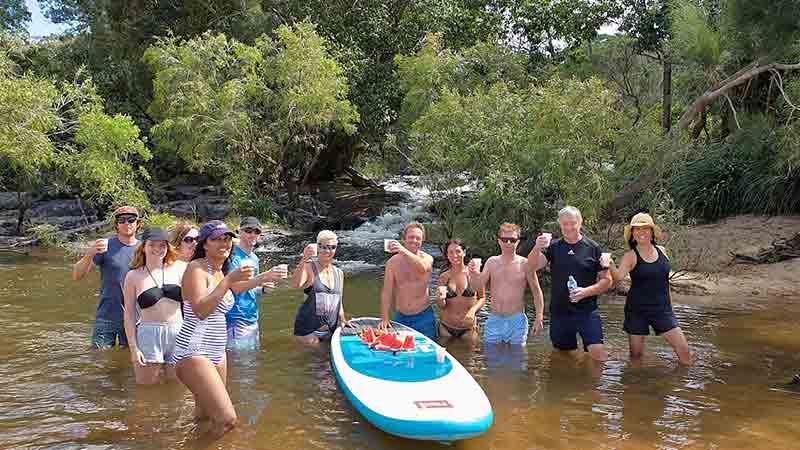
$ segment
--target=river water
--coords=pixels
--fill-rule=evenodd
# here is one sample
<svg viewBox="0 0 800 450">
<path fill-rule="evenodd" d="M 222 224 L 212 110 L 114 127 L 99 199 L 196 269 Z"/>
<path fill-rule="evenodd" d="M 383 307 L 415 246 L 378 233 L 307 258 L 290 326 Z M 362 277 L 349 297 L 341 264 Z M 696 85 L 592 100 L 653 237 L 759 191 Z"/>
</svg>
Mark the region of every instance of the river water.
<svg viewBox="0 0 800 450">
<path fill-rule="evenodd" d="M 553 351 L 546 333 L 530 341 L 523 352 L 490 351 L 462 341 L 442 342 L 479 382 L 493 405 L 495 420 L 489 431 L 480 437 L 452 444 L 415 442 L 392 437 L 366 423 L 342 394 L 331 371 L 327 349 L 310 350 L 299 347 L 292 339 L 293 318 L 303 294 L 284 285 L 261 302 L 262 352 L 229 354 L 229 389 L 239 417 L 239 427 L 217 442 L 208 442 L 190 419 L 193 403 L 187 390 L 177 383 L 145 388 L 135 385 L 127 351 L 88 351 L 99 280 L 96 273 L 79 283 L 70 280 L 72 260 L 59 253 L 40 251 L 28 256 L 0 256 L 0 449 L 33 449 L 403 449 L 438 448 L 487 449 L 798 449 L 800 392 L 780 388 L 800 366 L 800 341 L 797 337 L 800 301 L 773 299 L 711 299 L 701 304 L 682 304 L 674 306 L 697 362 L 690 368 L 680 368 L 669 347 L 658 337 L 648 338 L 646 357 L 637 366 L 628 361 L 626 336 L 622 330 L 623 301 L 604 298 L 600 308 L 613 360 L 598 366 L 583 355 L 565 355 Z M 343 233 L 337 257 L 347 272 L 345 303 L 348 315 L 376 315 L 379 310 L 383 237 L 393 237 L 401 221 L 422 210 L 412 202 L 353 232 Z M 303 242 L 303 238 L 270 238 L 259 248 L 269 265 L 296 260 Z"/>
</svg>

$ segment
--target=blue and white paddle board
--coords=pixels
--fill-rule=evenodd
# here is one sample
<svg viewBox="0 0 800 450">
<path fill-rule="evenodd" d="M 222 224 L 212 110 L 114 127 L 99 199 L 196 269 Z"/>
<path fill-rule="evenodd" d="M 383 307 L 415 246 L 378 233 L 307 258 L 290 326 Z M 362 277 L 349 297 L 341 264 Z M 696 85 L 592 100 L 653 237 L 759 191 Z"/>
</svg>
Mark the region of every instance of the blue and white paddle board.
<svg viewBox="0 0 800 450">
<path fill-rule="evenodd" d="M 331 358 L 333 370 L 341 387 L 351 403 L 369 422 L 385 432 L 410 439 L 449 441 L 471 438 L 484 432 L 492 425 L 493 415 L 491 405 L 483 390 L 462 365 L 447 352 L 443 362 L 437 362 L 436 351 L 438 344 L 414 330 L 393 321 L 394 331 L 401 335 L 414 335 L 416 350 L 394 352 L 372 350 L 356 334 L 363 327 L 377 327 L 380 320 L 376 318 L 359 318 L 350 320 L 355 328 L 338 328 L 331 338 Z"/>
</svg>

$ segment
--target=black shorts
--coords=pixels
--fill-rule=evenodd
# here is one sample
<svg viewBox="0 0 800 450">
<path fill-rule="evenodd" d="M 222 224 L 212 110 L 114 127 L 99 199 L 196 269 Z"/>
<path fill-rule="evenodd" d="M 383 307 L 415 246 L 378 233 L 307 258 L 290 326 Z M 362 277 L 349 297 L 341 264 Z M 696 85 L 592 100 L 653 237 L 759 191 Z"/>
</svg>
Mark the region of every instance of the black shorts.
<svg viewBox="0 0 800 450">
<path fill-rule="evenodd" d="M 649 335 L 651 327 L 656 335 L 660 335 L 669 331 L 679 326 L 677 319 L 672 311 L 659 311 L 655 312 L 639 311 L 632 311 L 626 310 L 623 328 L 625 332 L 631 335 Z"/>
<path fill-rule="evenodd" d="M 577 335 L 580 335 L 582 342 L 584 351 L 588 351 L 588 345 L 603 344 L 603 337 L 602 320 L 598 312 L 595 310 L 588 312 L 579 312 L 566 315 L 551 316 L 549 333 L 553 346 L 559 350 L 574 350 L 578 349 Z"/>
</svg>

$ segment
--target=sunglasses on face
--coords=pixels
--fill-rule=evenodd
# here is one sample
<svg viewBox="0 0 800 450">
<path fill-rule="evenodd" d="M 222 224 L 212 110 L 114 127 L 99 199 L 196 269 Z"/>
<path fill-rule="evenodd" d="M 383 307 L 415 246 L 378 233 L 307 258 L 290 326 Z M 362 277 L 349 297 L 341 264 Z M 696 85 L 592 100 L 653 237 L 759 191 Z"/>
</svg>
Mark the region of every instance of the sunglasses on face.
<svg viewBox="0 0 800 450">
<path fill-rule="evenodd" d="M 187 236 L 182 239 L 183 242 L 188 244 L 192 244 L 197 242 L 197 237 Z"/>
<path fill-rule="evenodd" d="M 252 228 L 245 228 L 241 230 L 245 233 L 259 235 L 262 233 L 261 230 Z"/>
<path fill-rule="evenodd" d="M 330 251 L 334 251 L 337 249 L 337 245 L 331 245 L 323 244 L 319 244 L 319 248 L 323 250 Z"/>
<path fill-rule="evenodd" d="M 500 237 L 499 240 L 504 243 L 511 244 L 515 243 L 519 241 L 519 238 L 515 237 Z"/>
<path fill-rule="evenodd" d="M 119 224 L 132 224 L 137 222 L 138 218 L 137 216 L 120 216 L 116 218 L 116 223 Z"/>
</svg>

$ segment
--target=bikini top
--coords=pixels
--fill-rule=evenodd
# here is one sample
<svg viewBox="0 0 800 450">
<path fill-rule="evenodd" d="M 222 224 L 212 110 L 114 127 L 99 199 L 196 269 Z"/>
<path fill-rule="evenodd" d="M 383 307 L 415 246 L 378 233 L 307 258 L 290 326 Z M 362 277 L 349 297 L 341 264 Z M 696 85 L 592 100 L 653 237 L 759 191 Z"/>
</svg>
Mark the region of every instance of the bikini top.
<svg viewBox="0 0 800 450">
<path fill-rule="evenodd" d="M 469 274 L 467 272 L 467 283 L 464 290 L 461 294 L 462 297 L 474 297 L 477 293 L 471 289 L 470 284 Z M 450 287 L 449 282 L 447 285 L 447 292 L 445 298 L 447 299 L 454 298 L 459 296 L 459 294 L 455 292 L 453 288 Z"/>
<path fill-rule="evenodd" d="M 162 298 L 166 297 L 180 303 L 182 302 L 182 298 L 181 287 L 176 284 L 166 284 L 164 281 L 164 272 L 162 268 L 162 282 L 161 287 L 147 268 L 145 265 L 145 268 L 156 285 L 140 293 L 136 300 L 141 309 L 145 309 L 153 306 Z"/>
</svg>

